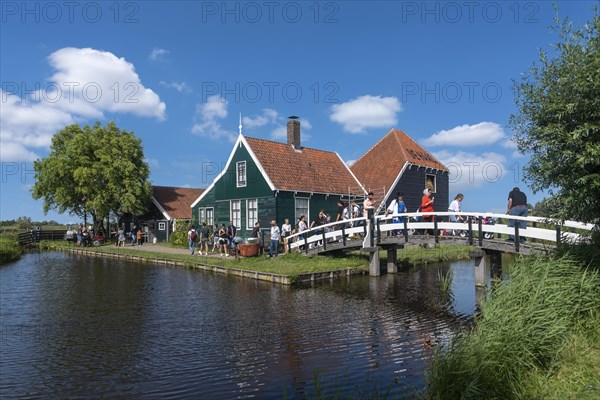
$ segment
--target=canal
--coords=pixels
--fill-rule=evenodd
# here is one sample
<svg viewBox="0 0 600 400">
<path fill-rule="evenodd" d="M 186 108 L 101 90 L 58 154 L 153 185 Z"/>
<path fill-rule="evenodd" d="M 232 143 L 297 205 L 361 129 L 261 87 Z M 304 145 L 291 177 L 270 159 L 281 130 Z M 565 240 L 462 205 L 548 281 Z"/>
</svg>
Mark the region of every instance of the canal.
<svg viewBox="0 0 600 400">
<path fill-rule="evenodd" d="M 133 263 L 61 253 L 29 253 L 18 262 L 0 267 L 0 398 L 79 398 L 210 399 L 251 398 L 271 399 L 308 397 L 313 396 L 316 370 L 322 387 L 339 391 L 349 396 L 384 391 L 391 385 L 392 398 L 411 397 L 424 390 L 424 371 L 435 346 L 446 343 L 454 332 L 470 324 L 476 305 L 473 261 L 468 261 L 418 267 L 393 275 L 352 277 L 300 287 L 290 287 L 178 267 L 157 266 L 149 263 Z M 453 271 L 452 293 L 444 299 L 437 270 Z"/>
</svg>

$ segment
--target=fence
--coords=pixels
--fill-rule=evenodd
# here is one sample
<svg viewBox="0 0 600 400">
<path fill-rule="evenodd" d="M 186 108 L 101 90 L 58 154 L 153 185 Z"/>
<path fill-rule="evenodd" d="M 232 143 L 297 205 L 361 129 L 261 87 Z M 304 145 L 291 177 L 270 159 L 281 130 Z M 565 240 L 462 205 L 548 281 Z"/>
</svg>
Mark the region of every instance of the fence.
<svg viewBox="0 0 600 400">
<path fill-rule="evenodd" d="M 20 246 L 23 246 L 32 244 L 37 243 L 42 240 L 63 240 L 67 230 L 32 230 L 32 231 L 20 233 L 18 235 L 18 242 Z"/>
</svg>

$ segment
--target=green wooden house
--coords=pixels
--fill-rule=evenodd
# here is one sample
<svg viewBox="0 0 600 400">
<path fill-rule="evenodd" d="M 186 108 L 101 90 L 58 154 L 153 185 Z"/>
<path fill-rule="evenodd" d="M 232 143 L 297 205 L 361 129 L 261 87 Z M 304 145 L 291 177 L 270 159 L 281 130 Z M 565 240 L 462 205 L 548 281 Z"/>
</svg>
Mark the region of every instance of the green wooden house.
<svg viewBox="0 0 600 400">
<path fill-rule="evenodd" d="M 197 223 L 225 225 L 232 221 L 238 229 L 238 236 L 248 237 L 257 221 L 263 229 L 269 228 L 269 222 L 274 219 L 280 227 L 287 218 L 294 225 L 300 215 L 305 215 L 308 221 L 313 220 L 320 210 L 324 209 L 335 220 L 337 213 L 337 201 L 341 199 L 345 201 L 364 197 L 364 190 L 359 182 L 337 153 L 304 147 L 300 143 L 300 121 L 291 116 L 287 126 L 287 143 L 282 143 L 239 135 L 223 170 L 191 206 L 193 219 Z"/>
</svg>

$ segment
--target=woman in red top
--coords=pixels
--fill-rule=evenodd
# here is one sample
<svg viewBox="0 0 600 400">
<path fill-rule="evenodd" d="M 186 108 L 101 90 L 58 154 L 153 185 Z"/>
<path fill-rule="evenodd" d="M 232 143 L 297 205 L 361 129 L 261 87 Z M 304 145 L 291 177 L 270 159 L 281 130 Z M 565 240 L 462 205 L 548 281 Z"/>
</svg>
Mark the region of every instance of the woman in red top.
<svg viewBox="0 0 600 400">
<path fill-rule="evenodd" d="M 423 195 L 421 205 L 421 212 L 425 213 L 426 212 L 434 212 L 433 204 L 434 202 L 434 198 L 431 194 L 431 189 L 427 188 L 423 191 Z M 433 215 L 423 214 L 423 221 L 428 222 L 433 222 Z M 428 230 L 425 232 L 433 234 L 433 230 Z"/>
</svg>

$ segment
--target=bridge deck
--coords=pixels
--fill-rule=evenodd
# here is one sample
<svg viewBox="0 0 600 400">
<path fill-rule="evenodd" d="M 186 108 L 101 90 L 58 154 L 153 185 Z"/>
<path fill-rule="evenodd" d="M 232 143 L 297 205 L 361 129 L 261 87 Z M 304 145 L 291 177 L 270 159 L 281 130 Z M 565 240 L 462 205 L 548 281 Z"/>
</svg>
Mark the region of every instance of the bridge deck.
<svg viewBox="0 0 600 400">
<path fill-rule="evenodd" d="M 406 245 L 427 246 L 433 247 L 437 244 L 442 245 L 469 245 L 469 239 L 460 237 L 450 236 L 443 236 L 438 238 L 437 242 L 433 236 L 423 235 L 411 235 L 408 242 L 401 236 L 382 237 L 376 245 L 384 249 L 387 247 L 395 245 L 400 249 L 404 248 Z M 547 253 L 556 247 L 541 243 L 529 243 L 521 244 L 517 253 L 514 242 L 509 242 L 502 239 L 485 239 L 480 247 L 478 240 L 474 241 L 472 246 L 486 250 L 492 250 L 507 253 L 528 255 L 544 253 Z M 300 253 L 309 256 L 320 255 L 334 252 L 363 250 L 363 239 L 347 239 L 345 246 L 342 240 L 338 239 L 325 245 L 319 244 L 315 246 L 309 246 L 308 252 L 303 248 Z"/>
</svg>

